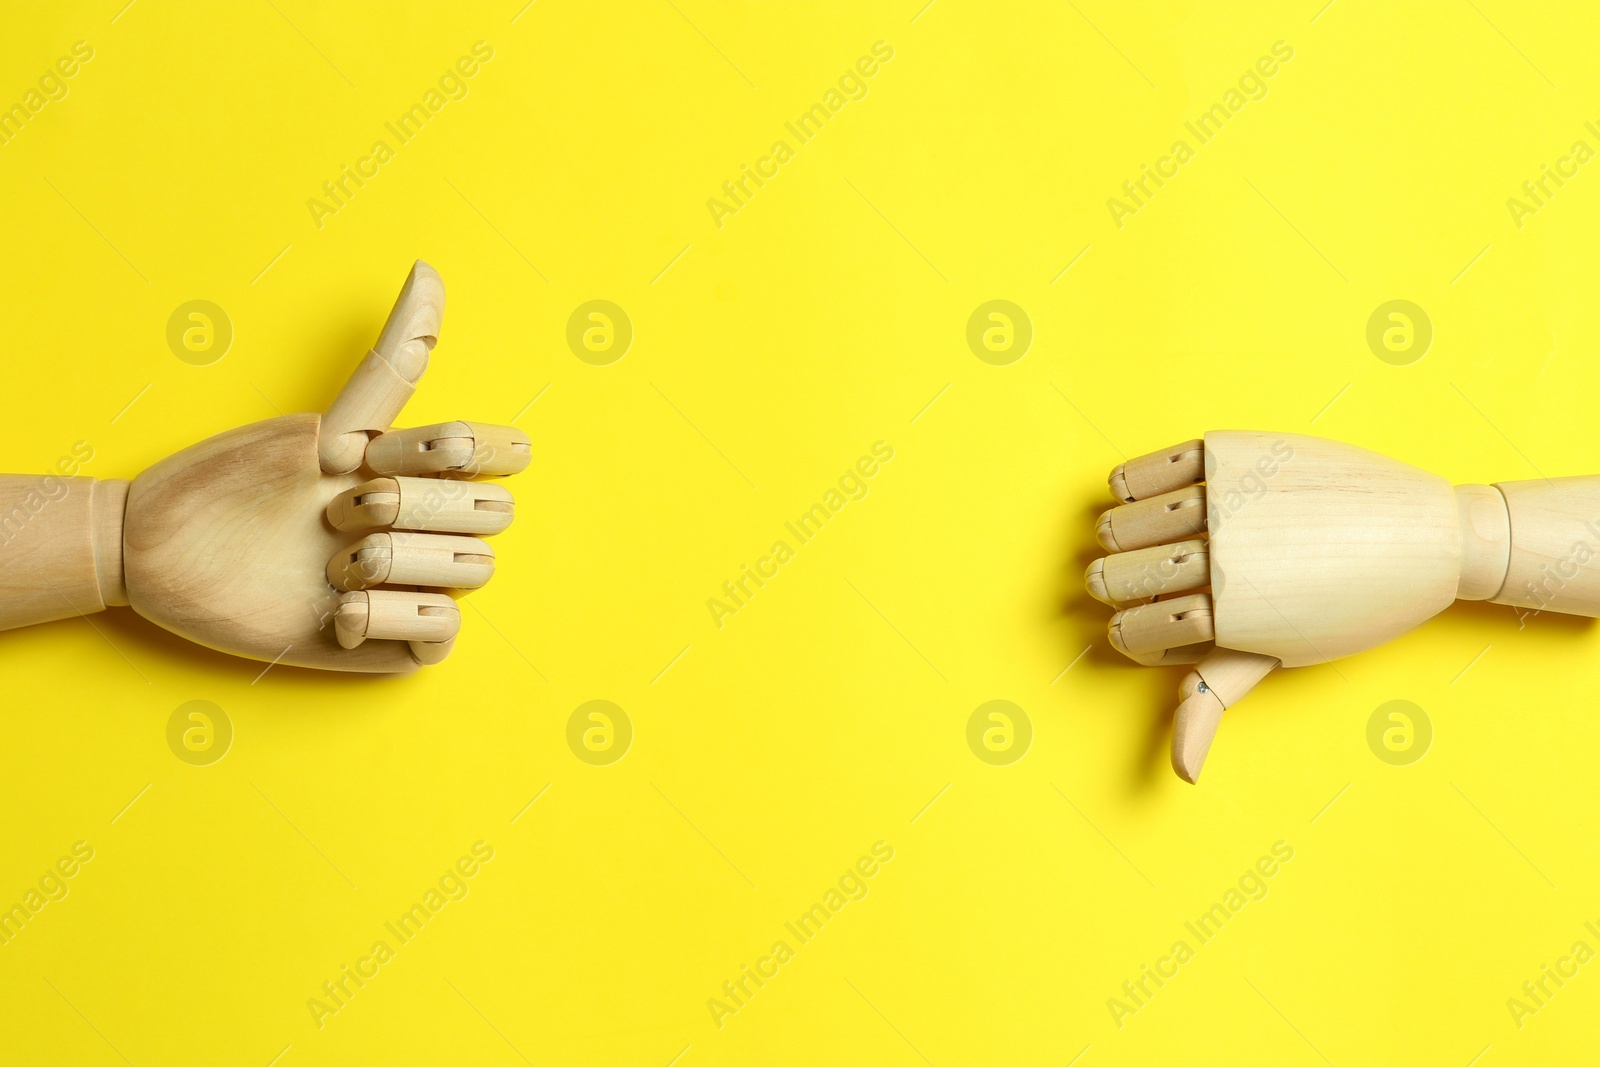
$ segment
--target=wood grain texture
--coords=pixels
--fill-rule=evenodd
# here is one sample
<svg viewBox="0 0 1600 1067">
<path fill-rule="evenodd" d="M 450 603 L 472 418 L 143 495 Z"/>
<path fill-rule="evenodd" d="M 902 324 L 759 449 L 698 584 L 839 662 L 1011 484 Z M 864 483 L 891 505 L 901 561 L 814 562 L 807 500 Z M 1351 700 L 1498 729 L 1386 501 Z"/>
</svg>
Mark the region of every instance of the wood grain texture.
<svg viewBox="0 0 1600 1067">
<path fill-rule="evenodd" d="M 1505 581 L 1493 600 L 1498 603 L 1583 616 L 1600 616 L 1600 475 L 1543 480 L 1497 483 L 1495 487 L 1504 497 L 1509 521 L 1509 548 Z"/>
<path fill-rule="evenodd" d="M 128 598 L 134 610 L 157 624 L 207 647 L 256 659 L 317 668 L 370 672 L 408 672 L 419 666 L 404 642 L 369 641 L 354 649 L 340 648 L 332 621 L 341 599 L 324 577 L 329 558 L 351 540 L 328 522 L 325 509 L 336 495 L 363 480 L 362 474 L 324 474 L 318 459 L 319 415 L 305 414 L 268 420 L 225 432 L 162 460 L 134 479 L 128 494 L 123 541 Z"/>
<path fill-rule="evenodd" d="M 1303 435 L 1218 430 L 1206 435 L 1207 494 L 1216 640 L 1219 646 L 1274 657 L 1288 667 L 1324 662 L 1382 644 L 1437 614 L 1455 600 L 1460 579 L 1462 552 L 1456 492 L 1446 479 L 1356 446 Z"/>
<path fill-rule="evenodd" d="M 1467 600 L 1486 600 L 1495 596 L 1504 585 L 1508 571 L 1511 546 L 1511 531 L 1505 498 L 1497 487 L 1478 484 L 1463 484 L 1455 487 L 1458 510 L 1458 525 L 1462 547 L 1461 575 L 1456 597 Z"/>
<path fill-rule="evenodd" d="M 121 582 L 120 553 L 121 507 L 128 483 L 124 481 L 101 481 L 88 477 L 0 475 L 0 630 L 99 612 L 111 604 L 126 603 Z"/>
</svg>

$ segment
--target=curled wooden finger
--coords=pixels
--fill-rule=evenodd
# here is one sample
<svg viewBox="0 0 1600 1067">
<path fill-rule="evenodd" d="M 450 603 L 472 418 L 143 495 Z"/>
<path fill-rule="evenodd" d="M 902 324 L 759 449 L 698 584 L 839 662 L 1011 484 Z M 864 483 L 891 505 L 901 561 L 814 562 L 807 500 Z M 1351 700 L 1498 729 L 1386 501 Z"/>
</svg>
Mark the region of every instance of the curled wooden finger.
<svg viewBox="0 0 1600 1067">
<path fill-rule="evenodd" d="M 338 590 L 358 590 L 386 584 L 465 589 L 479 588 L 490 580 L 494 572 L 494 552 L 486 542 L 471 536 L 400 531 L 382 531 L 370 534 L 332 557 L 327 566 L 328 581 Z"/>
<path fill-rule="evenodd" d="M 1115 553 L 1170 543 L 1203 534 L 1207 529 L 1206 488 L 1202 485 L 1194 485 L 1110 509 L 1101 515 L 1097 523 L 1096 536 L 1102 547 Z"/>
<path fill-rule="evenodd" d="M 1117 613 L 1109 623 L 1109 639 L 1114 648 L 1132 658 L 1190 645 L 1213 641 L 1215 637 L 1212 600 L 1210 594 L 1193 594 L 1130 608 Z"/>
<path fill-rule="evenodd" d="M 1200 588 L 1210 584 L 1209 548 L 1204 539 L 1189 539 L 1181 542 L 1114 554 L 1092 562 L 1085 574 L 1085 584 L 1091 595 L 1105 604 L 1129 603 Z"/>
<path fill-rule="evenodd" d="M 414 475 L 435 474 L 468 477 L 514 474 L 526 468 L 531 461 L 531 443 L 526 433 L 517 428 L 476 422 L 458 421 L 391 431 L 379 435 L 368 444 L 365 457 L 368 466 L 379 475 Z"/>
<path fill-rule="evenodd" d="M 452 650 L 456 639 L 453 637 L 442 641 L 435 642 L 413 641 L 407 642 L 412 656 L 420 665 L 432 665 L 440 662 L 448 656 Z"/>
<path fill-rule="evenodd" d="M 368 639 L 388 639 L 435 643 L 453 640 L 460 627 L 460 611 L 454 600 L 445 594 L 403 590 L 372 589 L 346 592 L 341 597 L 341 604 L 334 617 L 336 634 L 339 644 L 346 649 L 356 648 Z"/>
<path fill-rule="evenodd" d="M 327 508 L 328 520 L 337 530 L 352 531 L 384 527 L 406 530 L 488 535 L 504 531 L 514 519 L 514 501 L 508 488 L 495 483 L 450 478 L 390 477 L 369 480 L 336 496 Z"/>
<path fill-rule="evenodd" d="M 1108 481 L 1113 496 L 1124 504 L 1169 492 L 1187 485 L 1196 484 L 1204 480 L 1204 444 L 1202 439 L 1192 439 L 1163 450 L 1130 459 L 1113 470 Z"/>
</svg>

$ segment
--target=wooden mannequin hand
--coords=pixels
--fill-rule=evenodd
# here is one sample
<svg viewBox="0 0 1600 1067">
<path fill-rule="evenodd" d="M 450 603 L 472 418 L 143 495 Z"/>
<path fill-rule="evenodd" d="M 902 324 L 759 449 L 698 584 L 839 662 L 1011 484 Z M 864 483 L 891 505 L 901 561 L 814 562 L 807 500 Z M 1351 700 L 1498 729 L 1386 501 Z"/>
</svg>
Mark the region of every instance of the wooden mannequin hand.
<svg viewBox="0 0 1600 1067">
<path fill-rule="evenodd" d="M 453 593 L 483 586 L 494 572 L 494 550 L 477 536 L 497 533 L 511 524 L 513 503 L 506 488 L 469 478 L 520 472 L 531 460 L 529 438 L 517 429 L 461 421 L 400 431 L 389 429 L 425 369 L 443 317 L 444 291 L 437 273 L 419 260 L 409 275 L 379 339 L 327 413 L 285 416 L 222 433 L 160 461 L 129 483 L 79 478 L 55 481 L 62 491 L 30 517 L 23 491 L 38 496 L 41 479 L 0 479 L 0 512 L 23 517 L 15 536 L 0 536 L 0 629 L 129 603 L 140 615 L 200 644 L 257 660 L 344 671 L 401 672 L 445 658 L 461 623 Z"/>
<path fill-rule="evenodd" d="M 1100 516 L 1096 539 L 1114 554 L 1092 562 L 1084 578 L 1092 596 L 1119 609 L 1110 622 L 1110 642 L 1143 665 L 1198 663 L 1183 681 L 1174 727 L 1172 763 L 1179 776 L 1193 783 L 1202 767 L 1222 714 L 1276 667 L 1322 663 L 1378 645 L 1421 624 L 1459 598 L 1600 617 L 1600 541 L 1600 477 L 1454 486 L 1443 478 L 1351 445 L 1297 434 L 1217 431 L 1116 467 L 1109 479 L 1113 495 L 1123 503 Z"/>
</svg>

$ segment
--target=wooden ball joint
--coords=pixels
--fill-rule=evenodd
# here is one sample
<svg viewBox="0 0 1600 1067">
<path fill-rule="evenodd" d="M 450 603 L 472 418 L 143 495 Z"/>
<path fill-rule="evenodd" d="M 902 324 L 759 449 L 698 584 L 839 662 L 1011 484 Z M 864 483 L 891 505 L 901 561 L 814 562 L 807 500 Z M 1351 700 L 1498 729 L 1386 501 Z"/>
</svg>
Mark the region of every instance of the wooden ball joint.
<svg viewBox="0 0 1600 1067">
<path fill-rule="evenodd" d="M 495 570 L 495 551 L 481 538 L 503 531 L 513 519 L 513 497 L 500 483 L 472 481 L 516 473 L 531 463 L 530 439 L 517 428 L 458 421 L 398 431 L 390 428 L 427 366 L 443 318 L 444 288 L 435 270 L 419 261 L 414 266 L 376 343 L 326 413 L 287 416 L 239 427 L 179 451 L 130 481 L 0 475 L 0 629 L 125 607 L 201 645 L 263 661 L 344 671 L 401 673 L 446 657 L 461 625 L 456 596 L 486 583 Z"/>
<path fill-rule="evenodd" d="M 1390 458 L 1347 444 L 1304 435 L 1215 430 L 1204 437 L 1128 461 L 1111 472 L 1110 487 L 1119 504 L 1099 517 L 1096 539 L 1110 554 L 1091 563 L 1084 578 L 1091 596 L 1117 609 L 1108 626 L 1111 645 L 1141 665 L 1196 664 L 1181 683 L 1172 744 L 1172 766 L 1185 781 L 1196 781 L 1223 714 L 1275 668 L 1327 662 L 1383 643 L 1419 625 L 1459 599 L 1487 601 L 1532 610 L 1600 617 L 1600 476 L 1460 485 Z"/>
</svg>

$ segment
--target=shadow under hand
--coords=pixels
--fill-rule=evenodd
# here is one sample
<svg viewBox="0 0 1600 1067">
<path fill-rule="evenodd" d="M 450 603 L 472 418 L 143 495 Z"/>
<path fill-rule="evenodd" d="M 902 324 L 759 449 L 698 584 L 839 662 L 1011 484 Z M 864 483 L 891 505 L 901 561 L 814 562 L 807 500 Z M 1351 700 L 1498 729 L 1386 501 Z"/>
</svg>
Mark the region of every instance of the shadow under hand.
<svg viewBox="0 0 1600 1067">
<path fill-rule="evenodd" d="M 118 651 L 132 662 L 164 661 L 190 669 L 198 668 L 233 683 L 253 684 L 271 669 L 274 690 L 288 690 L 291 697 L 281 700 L 281 707 L 286 710 L 315 708 L 318 715 L 326 715 L 327 702 L 309 703 L 293 699 L 291 695 L 314 690 L 325 693 L 329 686 L 361 687 L 365 692 L 385 682 L 395 682 L 409 675 L 322 670 L 279 663 L 273 665 L 212 649 L 166 630 L 127 607 L 113 607 L 95 616 L 92 620 Z M 371 701 L 340 702 L 340 706 L 353 708 L 371 706 Z"/>
<path fill-rule="evenodd" d="M 1548 634 L 1551 641 L 1573 643 L 1588 638 L 1597 620 L 1592 617 L 1558 613 L 1559 600 L 1550 610 L 1539 611 L 1482 601 L 1457 601 L 1436 618 L 1453 627 L 1469 628 L 1489 635 L 1526 630 Z"/>
<path fill-rule="evenodd" d="M 1115 503 L 1108 494 L 1084 492 L 1071 501 L 1065 511 L 1061 542 L 1065 547 L 1062 563 L 1056 574 L 1051 598 L 1056 621 L 1062 625 L 1065 662 L 1071 663 L 1070 672 L 1132 671 L 1124 677 L 1141 679 L 1142 698 L 1135 701 L 1136 706 L 1097 707 L 1095 711 L 1113 715 L 1130 726 L 1143 725 L 1143 740 L 1134 751 L 1132 764 L 1124 778 L 1132 795 L 1148 794 L 1171 773 L 1170 739 L 1179 681 L 1191 667 L 1153 668 L 1138 665 L 1113 649 L 1105 636 L 1114 609 L 1091 597 L 1084 584 L 1084 572 L 1093 561 L 1108 554 L 1093 536 L 1099 515 Z"/>
</svg>

